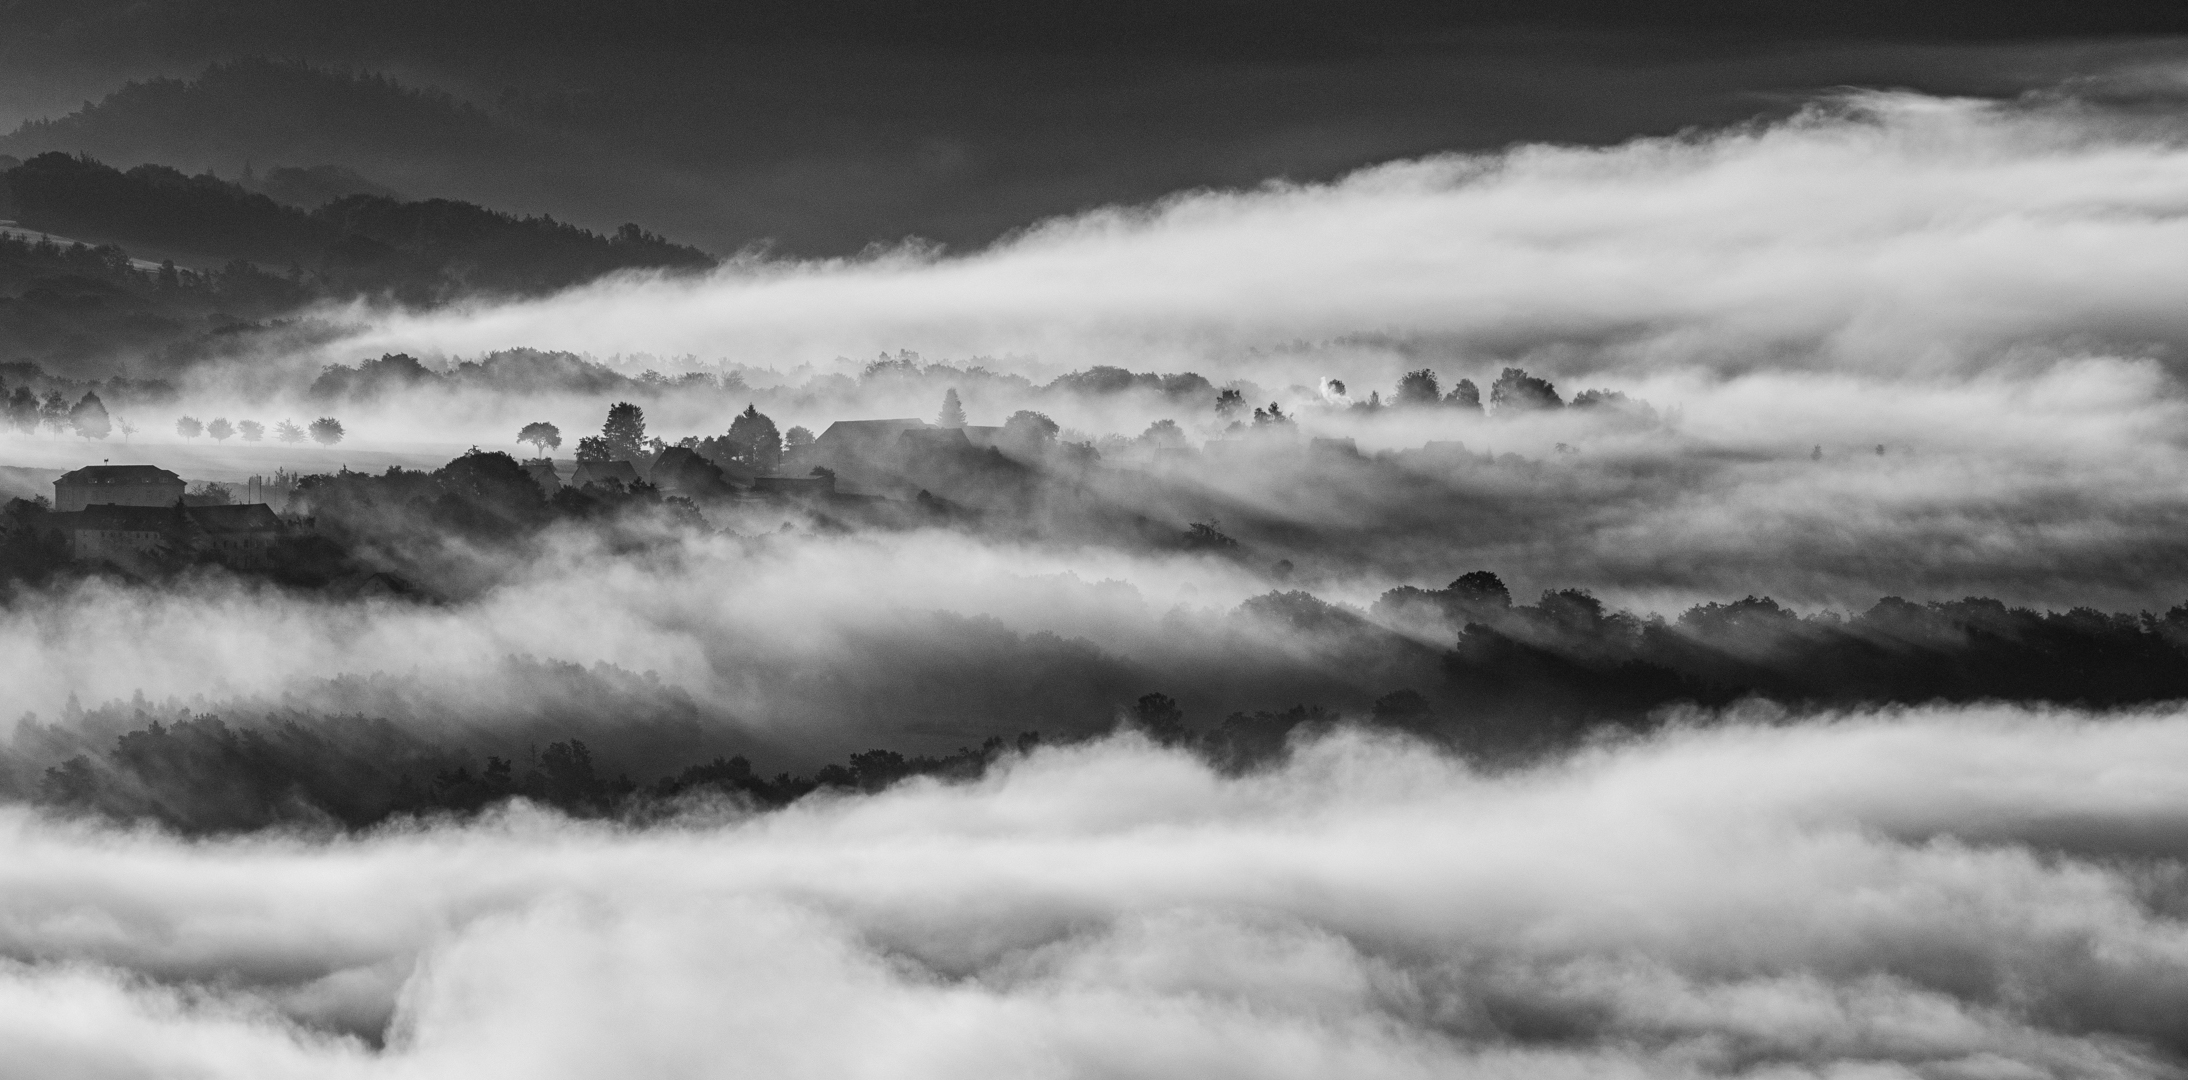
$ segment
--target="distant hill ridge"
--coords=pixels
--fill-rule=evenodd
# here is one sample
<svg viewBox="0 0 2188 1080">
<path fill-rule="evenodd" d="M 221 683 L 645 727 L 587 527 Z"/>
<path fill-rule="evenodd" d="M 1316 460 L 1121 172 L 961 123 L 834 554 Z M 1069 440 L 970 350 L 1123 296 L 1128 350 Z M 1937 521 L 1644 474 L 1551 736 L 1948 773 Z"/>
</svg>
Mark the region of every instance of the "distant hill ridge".
<svg viewBox="0 0 2188 1080">
<path fill-rule="evenodd" d="M 404 201 L 372 194 L 349 194 L 308 212 L 229 181 L 155 164 L 119 170 L 87 157 L 47 152 L 0 174 L 14 218 L 26 227 L 123 247 L 186 254 L 209 266 L 241 260 L 300 275 L 321 294 L 383 293 L 411 303 L 433 303 L 458 293 L 539 294 L 626 269 L 701 270 L 716 264 L 711 255 L 626 224 L 609 237 L 545 216 L 521 217 L 454 200 Z"/>
<path fill-rule="evenodd" d="M 158 78 L 132 82 L 66 116 L 26 122 L 0 139 L 0 153 L 25 158 L 56 149 L 125 164 L 160 160 L 191 171 L 216 169 L 233 175 L 254 161 L 259 165 L 334 161 L 356 167 L 358 154 L 373 158 L 425 154 L 475 155 L 512 152 L 518 139 L 484 111 L 438 89 L 409 87 L 379 73 L 324 68 L 304 63 L 252 58 L 211 65 L 194 79 Z"/>
</svg>

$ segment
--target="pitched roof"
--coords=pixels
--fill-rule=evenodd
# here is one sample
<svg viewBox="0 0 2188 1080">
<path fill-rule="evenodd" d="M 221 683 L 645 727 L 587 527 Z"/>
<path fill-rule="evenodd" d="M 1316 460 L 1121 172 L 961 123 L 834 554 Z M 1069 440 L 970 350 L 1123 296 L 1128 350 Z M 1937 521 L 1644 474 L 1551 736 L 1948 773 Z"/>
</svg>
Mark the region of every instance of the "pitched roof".
<svg viewBox="0 0 2188 1080">
<path fill-rule="evenodd" d="M 970 446 L 964 430 L 955 428 L 934 428 L 932 429 L 911 429 L 903 431 L 898 437 L 898 442 L 905 445 L 925 447 L 949 447 Z"/>
<path fill-rule="evenodd" d="M 285 527 L 279 517 L 264 503 L 189 507 L 185 512 L 191 522 L 207 532 L 230 533 L 279 531 Z"/>
<path fill-rule="evenodd" d="M 842 420 L 833 422 L 815 441 L 815 447 L 826 447 L 850 443 L 861 444 L 891 442 L 902 432 L 910 430 L 923 430 L 931 427 L 926 421 L 914 418 Z"/>
<path fill-rule="evenodd" d="M 98 465 L 83 467 L 59 477 L 55 482 L 59 484 L 140 484 L 144 483 L 183 484 L 182 478 L 168 470 L 150 465 Z"/>
<path fill-rule="evenodd" d="M 637 483 L 640 479 L 635 467 L 630 461 L 588 461 L 579 463 L 569 483 L 573 487 L 581 487 L 588 483 L 615 479 L 627 488 Z"/>
</svg>

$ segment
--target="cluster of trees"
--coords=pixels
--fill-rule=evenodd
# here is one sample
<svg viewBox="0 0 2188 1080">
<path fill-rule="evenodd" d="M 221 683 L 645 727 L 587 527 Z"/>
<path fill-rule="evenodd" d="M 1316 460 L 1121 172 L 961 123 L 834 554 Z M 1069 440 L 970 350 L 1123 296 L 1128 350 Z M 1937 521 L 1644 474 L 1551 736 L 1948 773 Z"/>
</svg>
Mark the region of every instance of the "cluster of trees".
<svg viewBox="0 0 2188 1080">
<path fill-rule="evenodd" d="M 1550 381 L 1532 375 L 1520 367 L 1506 367 L 1491 384 L 1486 404 L 1477 385 L 1462 377 L 1447 393 L 1442 390 L 1437 372 L 1426 368 L 1407 372 L 1400 380 L 1391 403 L 1399 407 L 1447 407 L 1494 414 L 1506 414 L 1561 409 L 1568 405 Z M 1590 389 L 1576 396 L 1569 404 L 1579 407 L 1621 403 L 1628 399 L 1620 392 Z M 1357 407 L 1372 409 L 1383 407 L 1379 395 L 1371 395 L 1370 401 Z M 1342 393 L 1342 383 L 1335 387 Z"/>
<path fill-rule="evenodd" d="M 673 446 L 648 433 L 644 409 L 631 401 L 619 401 L 610 406 L 599 434 L 580 437 L 573 452 L 578 462 L 628 461 L 641 468 L 650 468 L 670 449 L 688 450 L 717 467 L 761 475 L 772 474 L 781 466 L 785 453 L 812 442 L 812 432 L 798 426 L 783 434 L 774 421 L 751 404 L 734 416 L 726 432 L 713 436 L 686 436 Z M 515 441 L 531 445 L 544 457 L 562 445 L 562 430 L 552 422 L 536 421 L 522 426 Z"/>
<path fill-rule="evenodd" d="M 266 426 L 256 421 L 248 419 L 232 423 L 224 417 L 217 417 L 208 423 L 189 415 L 177 418 L 176 433 L 188 441 L 206 435 L 219 442 L 238 436 L 250 444 L 262 441 L 267 432 Z M 343 424 L 334 417 L 321 417 L 305 428 L 287 419 L 280 421 L 273 430 L 277 441 L 288 444 L 301 443 L 307 438 L 329 447 L 337 444 L 348 434 Z"/>
<path fill-rule="evenodd" d="M 292 310 L 309 297 L 297 283 L 238 259 L 195 270 L 164 263 L 155 269 L 137 267 L 121 247 L 0 236 L 0 349 L 9 355 L 38 355 L 64 360 L 100 360 L 120 351 L 183 363 L 225 349 L 237 333 L 259 327 L 253 322 Z"/>
<path fill-rule="evenodd" d="M 394 353 L 348 365 L 326 365 L 307 391 L 314 400 L 328 403 L 373 401 L 392 393 L 414 390 L 470 390 L 513 396 L 558 393 L 598 396 L 643 397 L 674 393 L 741 395 L 747 390 L 740 375 L 691 372 L 672 377 L 650 370 L 633 377 L 572 353 L 514 349 L 490 353 L 477 360 L 459 362 L 442 373 L 406 354 Z"/>
<path fill-rule="evenodd" d="M 57 437 L 65 432 L 72 432 L 86 439 L 103 440 L 118 429 L 126 436 L 134 434 L 137 429 L 126 420 L 112 417 L 95 391 L 87 391 L 73 402 L 59 390 L 48 391 L 42 398 L 29 386 L 17 386 L 10 390 L 0 381 L 0 419 L 9 428 L 26 435 L 35 434 L 42 426 Z"/>
<path fill-rule="evenodd" d="M 550 495 L 530 467 L 506 452 L 472 449 L 437 469 L 425 471 L 392 466 L 378 474 L 344 470 L 301 477 L 288 496 L 287 512 L 314 518 L 316 535 L 412 588 L 443 596 L 464 595 L 490 584 L 514 565 L 503 553 L 520 550 L 547 528 L 561 521 L 586 521 L 612 530 L 625 512 L 653 512 L 692 529 L 706 526 L 689 499 L 664 495 L 651 484 L 558 486 Z M 636 534 L 620 542 L 628 548 L 651 542 Z"/>
<path fill-rule="evenodd" d="M 2037 612 L 1983 599 L 1919 604 L 1887 597 L 1857 616 L 1800 616 L 1763 597 L 1699 605 L 1670 620 L 1613 611 L 1580 590 L 1548 590 L 1533 604 L 1517 604 L 1496 574 L 1477 571 L 1440 589 L 1394 588 L 1377 605 L 1376 620 L 1449 633 L 1442 684 L 1384 691 L 1369 707 L 1334 710 L 1306 702 L 1286 709 L 1239 711 L 1197 726 L 1178 699 L 1150 692 L 1118 710 L 1118 723 L 1231 771 L 1250 770 L 1281 758 L 1297 734 L 1346 722 L 1384 726 L 1484 755 L 1531 754 L 1565 747 L 1606 729 L 1642 731 L 1686 704 L 1710 707 L 1756 698 L 1797 709 L 1984 700 L 2114 707 L 2188 697 L 2188 604 L 2163 613 Z M 404 814 L 471 813 L 518 796 L 580 815 L 646 817 L 699 797 L 727 797 L 754 807 L 782 806 L 818 789 L 877 791 L 912 776 L 973 779 L 1006 754 L 1038 744 L 1032 733 L 934 757 L 874 748 L 804 775 L 764 774 L 743 756 L 710 756 L 688 765 L 655 765 L 652 777 L 601 767 L 582 737 L 541 738 L 538 750 L 478 756 L 366 713 L 291 712 L 230 725 L 212 716 L 139 715 L 135 724 L 103 727 L 112 744 L 95 752 L 36 725 L 25 725 L 12 765 L 0 754 L 0 791 L 55 807 L 203 832 L 314 822 L 358 829 Z M 1240 614 L 1324 637 L 1388 633 L 1357 613 L 1294 591 L 1256 598 Z M 481 454 L 459 459 L 411 497 L 460 494 L 487 508 L 519 480 L 510 463 Z"/>
<path fill-rule="evenodd" d="M 666 773 L 646 784 L 597 768 L 591 748 L 579 737 L 552 741 L 517 760 L 442 746 L 382 718 L 289 713 L 238 726 L 210 713 L 149 720 L 139 713 L 140 725 L 118 736 L 104 753 L 77 753 L 41 770 L 0 772 L 0 793 L 63 813 L 92 815 L 118 822 L 152 822 L 184 834 L 203 835 L 302 825 L 362 830 L 400 816 L 470 815 L 519 797 L 580 817 L 648 818 L 705 799 L 731 799 L 755 809 L 783 807 L 820 789 L 875 792 L 914 776 L 975 780 L 1006 754 L 1028 752 L 1041 742 L 1038 733 L 989 738 L 982 746 L 935 757 L 871 749 L 803 775 L 763 775 L 743 756 L 716 757 Z M 25 741 L 56 740 L 55 734 L 40 728 Z"/>
<path fill-rule="evenodd" d="M 1714 707 L 1753 697 L 1804 707 L 1992 700 L 2111 706 L 2188 698 L 2188 604 L 2160 613 L 2109 613 L 2087 608 L 2045 613 L 1984 598 L 1918 603 L 1887 596 L 1861 613 L 1798 615 L 1765 596 L 1698 605 L 1672 620 L 1611 610 L 1583 590 L 1547 590 L 1533 605 L 1517 605 L 1494 574 L 1476 571 L 1437 591 L 1403 587 L 1386 593 L 1373 612 L 1383 622 L 1452 635 L 1456 643 L 1445 658 L 1446 696 L 1481 717 L 1501 718 L 1497 737 L 1515 743 L 1558 741 L 1599 723 L 1642 724 L 1663 707 L 1683 703 Z"/>
</svg>

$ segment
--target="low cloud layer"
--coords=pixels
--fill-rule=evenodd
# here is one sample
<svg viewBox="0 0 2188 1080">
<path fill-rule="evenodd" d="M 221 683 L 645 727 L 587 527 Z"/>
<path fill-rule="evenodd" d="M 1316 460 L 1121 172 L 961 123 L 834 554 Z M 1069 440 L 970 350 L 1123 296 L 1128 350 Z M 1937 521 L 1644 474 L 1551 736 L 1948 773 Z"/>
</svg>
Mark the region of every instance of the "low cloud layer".
<svg viewBox="0 0 2188 1080">
<path fill-rule="evenodd" d="M 1345 734 L 1308 747 L 1283 770 L 1232 780 L 1133 740 L 1039 752 L 969 786 L 908 785 L 876 797 L 810 802 L 762 819 L 703 813 L 647 831 L 571 823 L 519 809 L 473 826 L 423 826 L 332 844 L 274 837 L 194 844 L 43 821 L 17 809 L 0 816 L 0 1043 L 37 1075 L 362 1077 L 659 1075 L 898 1076 L 2173 1076 L 2188 1049 L 2188 948 L 2178 861 L 2188 850 L 2188 718 L 2173 712 L 2104 716 L 1975 709 L 1682 730 L 1506 775 L 1486 775 L 1412 745 Z"/>
<path fill-rule="evenodd" d="M 1058 370 L 1098 362 L 1229 367 L 1264 379 L 1278 360 L 1247 351 L 1349 338 L 1408 342 L 1456 357 L 1536 357 L 1568 374 L 1611 367 L 1735 372 L 1777 366 L 1957 372 L 1994 366 L 2021 351 L 2148 348 L 2170 355 L 2188 338 L 2175 298 L 2188 278 L 2187 154 L 2171 121 L 2117 114 L 2067 98 L 2003 103 L 1866 92 L 1816 107 L 1787 123 L 1594 149 L 1526 145 L 1497 155 L 1451 155 L 1383 165 L 1330 184 L 1182 194 L 1149 208 L 1103 210 L 1040 224 L 983 252 L 941 259 L 907 252 L 861 261 L 745 261 L 699 283 L 611 282 L 543 302 L 380 319 L 352 346 L 463 354 L 522 344 L 616 352 L 639 349 L 788 364 L 909 346 L 934 355 L 1027 355 Z"/>
</svg>

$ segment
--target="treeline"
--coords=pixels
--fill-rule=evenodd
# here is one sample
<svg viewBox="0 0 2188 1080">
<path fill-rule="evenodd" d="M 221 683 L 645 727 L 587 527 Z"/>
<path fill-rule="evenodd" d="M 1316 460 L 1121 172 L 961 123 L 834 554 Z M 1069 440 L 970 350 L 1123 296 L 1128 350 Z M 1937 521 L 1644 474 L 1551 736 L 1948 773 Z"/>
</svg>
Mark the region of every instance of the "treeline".
<svg viewBox="0 0 2188 1080">
<path fill-rule="evenodd" d="M 626 269 L 703 270 L 715 264 L 711 256 L 627 224 L 608 237 L 545 216 L 521 217 L 443 198 L 408 202 L 367 194 L 347 195 L 308 212 L 208 174 L 190 176 L 164 165 L 141 165 L 124 172 L 83 156 L 51 152 L 32 157 L 3 175 L 20 223 L 43 231 L 178 253 L 217 263 L 239 260 L 284 271 L 288 280 L 312 297 L 382 295 L 415 304 L 435 303 L 465 293 L 536 295 Z"/>
<path fill-rule="evenodd" d="M 242 58 L 209 65 L 193 79 L 157 78 L 133 81 L 65 116 L 27 122 L 0 139 L 0 152 L 26 158 L 57 149 L 113 159 L 196 161 L 239 170 L 248 160 L 331 161 L 356 157 L 403 159 L 421 154 L 452 153 L 481 158 L 513 149 L 490 116 L 438 89 L 406 86 L 381 74 L 259 58 Z"/>
<path fill-rule="evenodd" d="M 1698 605 L 1671 620 L 1611 609 L 1583 590 L 1548 590 L 1532 605 L 1516 605 L 1496 575 L 1475 571 L 1438 590 L 1395 588 L 1376 603 L 1373 615 L 1384 622 L 1456 638 L 1445 660 L 1445 698 L 1477 723 L 1476 737 L 1507 744 L 1556 742 L 1603 723 L 1643 727 L 1665 706 L 1688 703 L 1712 708 L 1755 697 L 1802 708 L 1995 700 L 2109 707 L 2188 698 L 2188 603 L 2159 613 L 2109 613 L 2085 607 L 2057 613 L 2016 607 L 1988 597 L 1921 603 L 1886 596 L 1862 613 L 1799 615 L 1765 596 Z M 1421 722 L 1444 727 L 1449 719 L 1423 716 Z"/>
<path fill-rule="evenodd" d="M 575 354 L 518 348 L 498 351 L 452 365 L 445 372 L 430 368 L 408 354 L 386 354 L 351 365 L 327 364 L 307 390 L 312 399 L 330 404 L 368 402 L 409 390 L 479 391 L 517 396 L 553 392 L 581 395 L 658 396 L 675 393 L 744 394 L 747 388 L 739 374 L 691 372 L 671 377 L 649 369 L 634 377 Z"/>
<path fill-rule="evenodd" d="M 1612 611 L 1579 590 L 1548 591 L 1535 604 L 1515 605 L 1494 575 L 1478 571 L 1441 590 L 1396 589 L 1377 606 L 1376 618 L 1459 627 L 1441 685 L 1388 690 L 1366 707 L 1238 711 L 1198 724 L 1173 697 L 1153 692 L 1116 708 L 1113 731 L 1130 730 L 1237 774 L 1281 761 L 1299 736 L 1350 723 L 1401 732 L 1492 761 L 1553 752 L 1605 731 L 1642 732 L 1699 708 L 1762 700 L 1793 710 L 1980 701 L 2110 707 L 2188 699 L 2188 604 L 2159 615 L 2017 609 L 1986 598 L 1921 604 L 1888 597 L 1857 616 L 1797 616 L 1764 597 L 1698 605 L 1672 621 Z M 536 719 L 567 732 L 517 753 L 472 754 L 415 733 L 466 728 L 389 722 L 364 712 L 277 711 L 232 726 L 213 714 L 139 707 L 124 730 L 111 715 L 49 726 L 25 720 L 11 758 L 0 758 L 0 793 L 53 808 L 199 833 L 302 824 L 356 829 L 406 815 L 473 814 L 520 797 L 577 816 L 644 820 L 691 806 L 694 799 L 727 799 L 754 810 L 781 807 L 818 791 L 875 792 L 912 777 L 972 781 L 1008 755 L 1041 745 L 1041 735 L 1026 732 L 935 757 L 874 748 L 804 774 L 765 771 L 740 754 L 711 754 L 682 766 L 656 767 L 650 777 L 602 767 L 577 727 L 617 743 L 667 736 L 688 746 L 696 716 L 668 688 L 652 688 L 661 701 L 624 726 L 594 703 Z M 1269 594 L 1243 607 L 1240 614 L 1327 636 L 1388 634 L 1368 618 L 1297 592 Z M 549 678 L 599 681 L 576 668 Z"/>
<path fill-rule="evenodd" d="M 295 282 L 237 259 L 218 269 L 194 271 L 136 266 L 122 248 L 0 236 L 0 351 L 15 357 L 35 356 L 62 362 L 110 359 L 116 352 L 137 354 L 175 365 L 223 352 L 240 333 L 268 328 L 260 322 L 291 311 L 307 295 Z"/>
<path fill-rule="evenodd" d="M 555 740 L 514 759 L 490 754 L 481 760 L 467 750 L 434 744 L 385 719 L 292 713 L 237 727 L 212 714 L 183 714 L 162 721 L 138 711 L 140 725 L 116 737 L 103 753 L 74 753 L 40 771 L 17 765 L 0 774 L 0 794 L 68 814 L 92 815 L 116 822 L 150 822 L 190 835 L 300 826 L 364 829 L 398 817 L 469 816 L 520 798 L 575 816 L 639 819 L 676 811 L 700 800 L 729 800 L 751 809 L 780 808 L 820 790 L 872 793 L 914 776 L 975 780 L 1004 755 L 1029 751 L 1041 742 L 1037 732 L 997 738 L 938 757 L 872 749 L 806 774 L 761 775 L 744 755 L 714 757 L 644 783 L 600 769 L 582 738 Z M 18 757 L 35 757 L 39 743 L 66 737 L 33 722 L 18 737 Z"/>
</svg>

